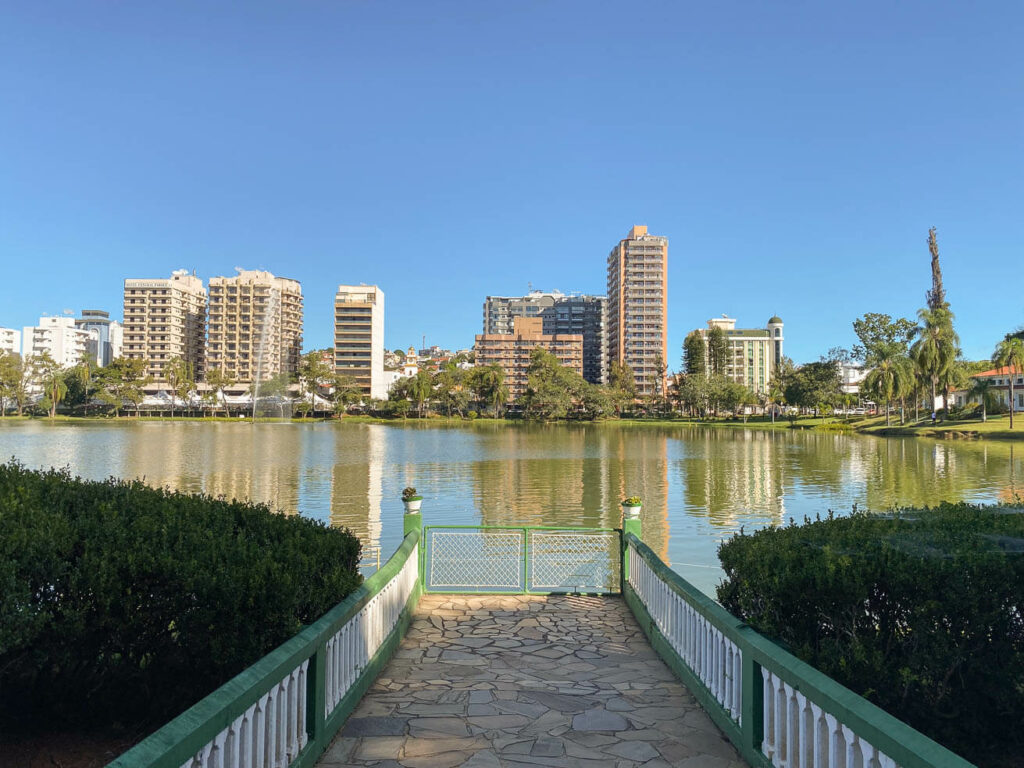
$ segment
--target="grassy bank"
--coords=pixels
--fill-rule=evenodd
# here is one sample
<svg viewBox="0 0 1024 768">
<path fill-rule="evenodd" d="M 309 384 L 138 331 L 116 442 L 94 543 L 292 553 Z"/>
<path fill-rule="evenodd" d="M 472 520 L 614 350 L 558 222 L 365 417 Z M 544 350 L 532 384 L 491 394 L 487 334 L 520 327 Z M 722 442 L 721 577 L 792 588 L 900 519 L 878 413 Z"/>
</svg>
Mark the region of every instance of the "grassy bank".
<svg viewBox="0 0 1024 768">
<path fill-rule="evenodd" d="M 696 419 L 683 417 L 667 418 L 628 418 L 604 420 L 596 423 L 608 426 L 639 427 L 687 426 L 697 428 L 718 428 L 769 431 L 802 430 L 857 433 L 878 436 L 925 437 L 939 439 L 998 440 L 1024 440 L 1024 415 L 1018 417 L 1014 430 L 1010 429 L 1008 415 L 991 416 L 986 423 L 976 419 L 943 421 L 934 425 L 928 420 L 899 424 L 898 418 L 891 418 L 890 425 L 886 426 L 884 417 L 861 418 L 854 420 L 832 417 L 804 417 L 794 420 L 778 418 L 775 422 L 752 416 L 745 421 L 738 418 L 720 418 Z M 308 417 L 279 418 L 275 417 L 259 417 L 258 423 L 331 423 L 403 425 L 450 427 L 470 427 L 474 425 L 513 426 L 532 423 L 519 419 L 466 418 L 457 417 L 431 416 L 421 419 L 413 417 L 395 419 L 361 415 L 348 415 L 342 418 Z M 123 415 L 119 417 L 58 415 L 54 418 L 35 416 L 0 416 L 0 424 L 34 421 L 45 423 L 65 423 L 198 422 L 249 423 L 249 418 L 217 416 L 189 416 Z M 576 425 L 595 423 L 568 421 L 559 423 Z"/>
</svg>

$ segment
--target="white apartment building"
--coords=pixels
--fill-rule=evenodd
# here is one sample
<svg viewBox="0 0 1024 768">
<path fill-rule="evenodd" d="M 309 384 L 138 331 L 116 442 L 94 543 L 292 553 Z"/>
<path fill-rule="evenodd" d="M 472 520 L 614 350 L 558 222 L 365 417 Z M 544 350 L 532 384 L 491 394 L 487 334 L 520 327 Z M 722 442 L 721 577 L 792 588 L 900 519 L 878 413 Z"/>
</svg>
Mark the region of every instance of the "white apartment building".
<svg viewBox="0 0 1024 768">
<path fill-rule="evenodd" d="M 280 277 L 264 270 L 240 270 L 235 277 L 212 277 L 209 282 L 209 323 L 206 353 L 206 370 L 221 370 L 238 384 L 248 384 L 258 380 L 267 380 L 283 373 L 294 373 L 298 370 L 302 347 L 303 317 L 303 300 L 300 282 Z"/>
<path fill-rule="evenodd" d="M 55 317 L 41 317 L 38 325 L 24 327 L 21 336 L 21 353 L 24 360 L 47 353 L 59 365 L 64 368 L 75 366 L 95 349 L 99 336 L 98 332 L 77 327 L 74 318 L 70 317 L 57 316 Z"/>
<path fill-rule="evenodd" d="M 334 336 L 335 342 L 335 372 L 340 375 L 347 375 L 354 378 L 366 396 L 373 399 L 386 399 L 389 386 L 384 375 L 384 294 L 380 287 L 363 285 L 339 285 L 335 300 Z"/>
<path fill-rule="evenodd" d="M 0 352 L 4 352 L 21 355 L 21 331 L 9 328 L 0 327 Z"/>
<path fill-rule="evenodd" d="M 146 360 L 145 375 L 152 376 L 155 382 L 165 382 L 164 367 L 173 358 L 178 357 L 193 365 L 197 380 L 201 380 L 204 369 L 207 294 L 200 279 L 186 270 L 175 270 L 170 278 L 156 279 L 125 279 L 124 287 L 123 357 Z"/>
</svg>

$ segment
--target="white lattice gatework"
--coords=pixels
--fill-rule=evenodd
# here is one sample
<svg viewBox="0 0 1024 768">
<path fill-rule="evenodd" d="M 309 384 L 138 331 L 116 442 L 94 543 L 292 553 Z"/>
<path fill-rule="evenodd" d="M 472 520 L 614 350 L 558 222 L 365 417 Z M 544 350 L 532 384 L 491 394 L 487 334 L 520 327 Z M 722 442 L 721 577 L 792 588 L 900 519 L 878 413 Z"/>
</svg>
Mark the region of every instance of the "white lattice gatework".
<svg viewBox="0 0 1024 768">
<path fill-rule="evenodd" d="M 619 533 L 615 531 L 571 531 L 529 530 L 529 589 L 535 591 L 564 592 L 618 592 L 620 579 Z"/>
<path fill-rule="evenodd" d="M 326 711 L 328 717 L 355 683 L 388 636 L 397 625 L 417 582 L 418 577 L 419 549 L 418 544 L 412 551 L 398 574 L 364 605 L 362 609 L 339 629 L 326 643 L 325 685 Z"/>
<path fill-rule="evenodd" d="M 763 739 L 761 750 L 776 768 L 898 768 L 895 761 L 861 738 L 834 716 L 807 698 L 778 676 L 762 668 L 763 686 Z"/>
<path fill-rule="evenodd" d="M 185 763 L 181 768 L 263 768 L 267 766 L 287 766 L 296 758 L 307 742 L 306 723 L 307 684 L 309 659 L 301 663 Z"/>
<path fill-rule="evenodd" d="M 628 580 L 661 633 L 690 670 L 699 678 L 734 721 L 741 724 L 742 674 L 742 654 L 739 648 L 655 573 L 630 542 L 629 548 L 630 564 Z"/>
<path fill-rule="evenodd" d="M 506 530 L 469 529 L 465 530 L 429 530 L 429 566 L 427 587 L 433 589 L 481 589 L 522 591 L 524 587 L 523 576 L 523 565 L 525 534 L 524 530 Z"/>
</svg>

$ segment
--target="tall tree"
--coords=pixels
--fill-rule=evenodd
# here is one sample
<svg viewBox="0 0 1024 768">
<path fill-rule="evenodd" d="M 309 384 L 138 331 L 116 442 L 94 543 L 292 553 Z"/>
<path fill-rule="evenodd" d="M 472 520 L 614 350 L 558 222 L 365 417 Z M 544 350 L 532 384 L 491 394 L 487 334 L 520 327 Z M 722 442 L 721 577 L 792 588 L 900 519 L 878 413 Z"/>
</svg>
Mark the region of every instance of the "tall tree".
<svg viewBox="0 0 1024 768">
<path fill-rule="evenodd" d="M 67 392 L 67 385 L 64 379 L 65 372 L 58 362 L 53 359 L 48 352 L 44 351 L 40 354 L 33 356 L 30 360 L 33 381 L 43 390 L 44 396 L 41 402 L 48 410 L 50 419 L 55 417 L 57 407 Z"/>
<path fill-rule="evenodd" d="M 1015 407 L 1015 379 L 1024 372 L 1024 340 L 1012 337 L 999 343 L 994 353 L 993 360 L 997 366 L 1009 368 L 1009 397 L 1010 429 L 1013 429 L 1013 423 Z"/>
<path fill-rule="evenodd" d="M 183 402 L 187 402 L 196 385 L 193 364 L 177 356 L 170 359 L 164 369 L 166 378 L 171 390 L 171 417 L 175 416 L 175 400 L 180 397 Z"/>
<path fill-rule="evenodd" d="M 364 397 L 362 388 L 353 376 L 346 374 L 338 374 L 333 377 L 332 392 L 332 397 L 334 408 L 334 412 L 343 418 L 349 407 L 362 401 Z"/>
<path fill-rule="evenodd" d="M 121 408 L 126 404 L 134 405 L 137 417 L 140 412 L 140 406 L 144 396 L 143 388 L 151 382 L 152 378 L 145 375 L 146 361 L 142 359 L 121 357 L 114 360 L 108 365 L 99 370 L 99 398 L 114 408 L 115 417 L 119 416 Z"/>
<path fill-rule="evenodd" d="M 841 395 L 841 386 L 838 365 L 835 361 L 822 361 L 806 364 L 795 371 L 788 379 L 784 393 L 785 400 L 791 404 L 806 408 L 814 408 L 816 413 L 823 406 L 829 406 L 837 403 Z"/>
<path fill-rule="evenodd" d="M 419 418 L 423 418 L 425 404 L 430 399 L 433 392 L 433 382 L 430 373 L 424 369 L 420 369 L 415 376 L 411 377 L 408 386 L 408 393 L 410 398 L 417 406 L 418 414 Z"/>
<path fill-rule="evenodd" d="M 707 335 L 708 359 L 708 368 L 711 374 L 719 374 L 723 375 L 727 372 L 729 348 L 727 337 L 724 330 L 718 326 L 710 330 Z"/>
<path fill-rule="evenodd" d="M 309 395 L 311 406 L 311 410 L 315 412 L 316 397 L 324 394 L 332 384 L 334 380 L 334 369 L 329 360 L 325 358 L 324 352 L 329 352 L 329 350 L 314 350 L 302 356 L 299 367 L 299 377 L 300 391 L 303 397 Z"/>
<path fill-rule="evenodd" d="M 981 419 L 983 423 L 987 421 L 987 411 L 994 387 L 993 380 L 987 377 L 973 379 L 968 392 L 969 397 L 973 398 L 977 398 L 981 405 Z"/>
<path fill-rule="evenodd" d="M 218 368 L 213 368 L 205 372 L 205 382 L 208 388 L 206 395 L 215 405 L 219 395 L 224 411 L 226 417 L 229 413 L 225 390 L 235 384 L 235 380 L 222 370 Z"/>
<path fill-rule="evenodd" d="M 4 416 L 9 401 L 14 401 L 20 417 L 23 408 L 24 376 L 24 368 L 20 356 L 0 351 L 0 417 Z"/>
<path fill-rule="evenodd" d="M 700 331 L 693 330 L 684 338 L 682 368 L 688 375 L 707 375 L 707 351 L 704 339 Z"/>
<path fill-rule="evenodd" d="M 613 361 L 610 368 L 609 385 L 611 390 L 610 394 L 616 409 L 616 414 L 621 415 L 622 410 L 636 401 L 637 393 L 635 374 L 629 364 Z"/>
<path fill-rule="evenodd" d="M 921 325 L 918 337 L 911 349 L 911 356 L 917 366 L 927 377 L 931 386 L 931 402 L 930 407 L 934 410 L 937 391 L 940 382 L 954 363 L 959 351 L 959 340 L 952 326 L 953 315 L 947 308 L 921 309 L 918 314 Z"/>
<path fill-rule="evenodd" d="M 911 320 L 904 318 L 893 319 L 890 315 L 882 313 L 867 313 L 853 322 L 853 329 L 859 340 L 852 350 L 852 356 L 869 367 L 875 366 L 875 357 L 881 350 L 886 349 L 885 355 L 889 354 L 887 346 L 898 343 L 905 355 L 910 343 L 918 331 L 917 325 Z"/>
<path fill-rule="evenodd" d="M 950 305 L 946 302 L 939 259 L 939 254 L 936 235 L 936 228 L 929 228 L 928 245 L 931 258 L 932 288 L 926 294 L 927 305 L 930 310 L 943 309 L 948 309 Z"/>
</svg>

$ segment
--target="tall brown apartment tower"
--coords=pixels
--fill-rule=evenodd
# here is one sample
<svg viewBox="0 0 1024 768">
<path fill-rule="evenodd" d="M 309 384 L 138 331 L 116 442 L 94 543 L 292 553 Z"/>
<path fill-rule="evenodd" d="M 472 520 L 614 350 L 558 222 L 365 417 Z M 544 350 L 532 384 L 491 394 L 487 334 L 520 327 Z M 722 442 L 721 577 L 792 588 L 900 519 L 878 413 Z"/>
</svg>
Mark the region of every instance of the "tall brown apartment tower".
<svg viewBox="0 0 1024 768">
<path fill-rule="evenodd" d="M 663 381 L 656 364 L 659 357 L 664 366 L 668 360 L 667 337 L 667 238 L 648 234 L 646 225 L 633 226 L 627 235 L 610 253 L 607 260 L 607 307 L 608 367 L 609 377 L 613 362 L 628 365 L 634 373 L 638 394 L 643 395 L 662 393 Z"/>
<path fill-rule="evenodd" d="M 240 384 L 269 379 L 283 373 L 296 373 L 301 355 L 303 322 L 303 301 L 300 282 L 278 277 L 265 270 L 240 270 L 235 277 L 214 277 L 209 280 L 210 301 L 207 352 L 207 370 L 220 370 Z"/>
<path fill-rule="evenodd" d="M 145 375 L 152 377 L 156 384 L 165 383 L 164 367 L 171 360 L 179 357 L 192 365 L 198 381 L 204 374 L 207 295 L 201 280 L 186 270 L 175 270 L 170 278 L 156 279 L 125 279 L 124 284 L 124 304 L 123 357 L 146 360 Z"/>
</svg>

